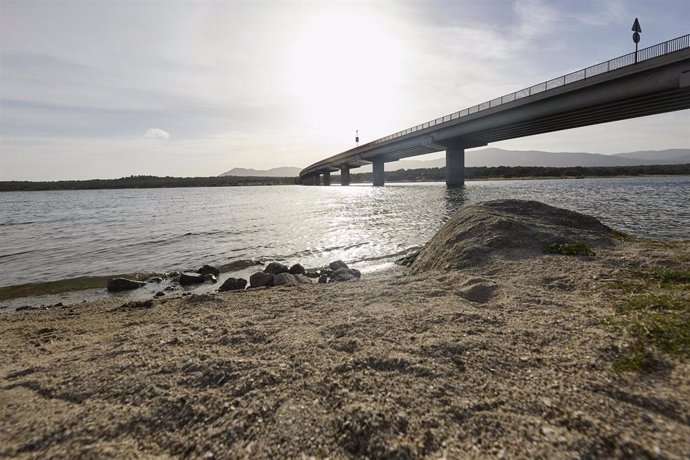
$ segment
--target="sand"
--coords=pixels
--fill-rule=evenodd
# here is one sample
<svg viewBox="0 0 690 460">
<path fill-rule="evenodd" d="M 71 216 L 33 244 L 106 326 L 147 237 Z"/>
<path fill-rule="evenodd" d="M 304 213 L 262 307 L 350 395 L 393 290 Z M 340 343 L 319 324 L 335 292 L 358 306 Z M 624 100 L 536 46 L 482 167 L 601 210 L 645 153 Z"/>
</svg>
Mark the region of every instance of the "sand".
<svg viewBox="0 0 690 460">
<path fill-rule="evenodd" d="M 612 240 L 597 245 L 595 257 L 574 257 L 533 253 L 487 258 L 482 263 L 448 271 L 399 268 L 351 282 L 252 290 L 172 298 L 125 304 L 115 299 L 3 316 L 0 329 L 0 456 L 26 458 L 68 457 L 159 458 L 177 457 L 210 458 L 443 458 L 687 458 L 690 448 L 690 371 L 688 364 L 667 356 L 663 373 L 615 373 L 611 364 L 629 345 L 629 338 L 605 323 L 615 312 L 607 287 L 630 268 L 674 264 L 680 252 L 690 255 L 690 242 L 666 245 L 631 239 Z"/>
</svg>

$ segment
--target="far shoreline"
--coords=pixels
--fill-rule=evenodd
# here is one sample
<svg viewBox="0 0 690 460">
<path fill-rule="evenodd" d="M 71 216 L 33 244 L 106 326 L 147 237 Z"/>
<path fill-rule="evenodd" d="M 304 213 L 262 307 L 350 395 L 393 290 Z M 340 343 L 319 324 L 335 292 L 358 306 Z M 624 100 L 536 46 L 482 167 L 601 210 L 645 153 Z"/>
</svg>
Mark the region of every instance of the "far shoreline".
<svg viewBox="0 0 690 460">
<path fill-rule="evenodd" d="M 113 179 L 66 180 L 54 181 L 0 181 L 0 192 L 42 191 L 57 190 L 106 190 L 152 188 L 183 188 L 294 185 L 300 185 L 300 177 L 235 176 L 186 177 L 130 176 Z M 529 180 L 550 179 L 579 179 L 688 176 L 690 175 L 690 163 L 686 164 L 623 166 L 598 166 L 588 167 L 578 166 L 558 167 L 536 166 L 474 166 L 465 168 L 465 181 Z M 384 181 L 390 183 L 445 182 L 445 168 L 426 168 L 424 169 L 402 169 L 385 172 Z M 350 176 L 350 184 L 371 183 L 373 173 L 355 173 Z M 332 183 L 338 184 L 338 175 L 331 177 Z"/>
</svg>

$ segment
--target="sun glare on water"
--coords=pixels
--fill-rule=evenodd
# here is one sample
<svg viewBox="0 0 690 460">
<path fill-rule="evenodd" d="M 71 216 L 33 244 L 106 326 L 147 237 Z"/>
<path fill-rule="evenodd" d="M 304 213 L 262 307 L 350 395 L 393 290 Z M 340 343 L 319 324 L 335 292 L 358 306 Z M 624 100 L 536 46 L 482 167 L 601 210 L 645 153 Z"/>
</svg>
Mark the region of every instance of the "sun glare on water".
<svg viewBox="0 0 690 460">
<path fill-rule="evenodd" d="M 375 10 L 363 10 L 363 6 L 329 4 L 304 20 L 292 42 L 288 56 L 287 69 L 285 73 L 288 92 L 294 99 L 297 115 L 314 135 L 326 140 L 353 134 L 356 128 L 368 132 L 370 141 L 372 136 L 384 135 L 391 127 L 391 116 L 400 110 L 402 105 L 405 68 L 405 53 L 403 37 L 395 32 L 395 26 L 386 16 Z"/>
</svg>

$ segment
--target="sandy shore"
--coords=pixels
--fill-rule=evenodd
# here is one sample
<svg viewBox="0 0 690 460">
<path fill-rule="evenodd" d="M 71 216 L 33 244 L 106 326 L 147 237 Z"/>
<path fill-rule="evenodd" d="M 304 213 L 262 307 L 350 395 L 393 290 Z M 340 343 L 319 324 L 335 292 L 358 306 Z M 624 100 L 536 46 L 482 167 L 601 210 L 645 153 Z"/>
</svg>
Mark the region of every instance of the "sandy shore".
<svg viewBox="0 0 690 460">
<path fill-rule="evenodd" d="M 608 285 L 625 277 L 628 269 L 667 265 L 690 253 L 690 242 L 667 245 L 627 240 L 597 249 L 596 257 L 573 257 L 554 255 L 508 259 L 459 270 L 414 274 L 404 267 L 354 282 L 249 290 L 125 304 L 116 300 L 6 315 L 0 325 L 0 456 L 35 458 L 57 457 L 140 458 L 162 457 L 245 458 L 353 457 L 388 458 L 686 458 L 690 450 L 690 365 L 665 355 L 663 373 L 616 373 L 611 365 L 628 346 L 629 338 L 606 324 L 615 311 Z"/>
</svg>

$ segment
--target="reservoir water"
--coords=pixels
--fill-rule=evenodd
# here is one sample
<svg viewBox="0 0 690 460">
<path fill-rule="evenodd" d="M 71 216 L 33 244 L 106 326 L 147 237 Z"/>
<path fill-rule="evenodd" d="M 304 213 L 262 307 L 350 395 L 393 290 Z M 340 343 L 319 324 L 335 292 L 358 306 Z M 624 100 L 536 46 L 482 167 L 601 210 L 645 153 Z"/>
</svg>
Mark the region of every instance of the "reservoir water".
<svg viewBox="0 0 690 460">
<path fill-rule="evenodd" d="M 467 204 L 493 199 L 508 198 L 532 199 L 596 216 L 609 226 L 636 236 L 664 239 L 690 239 L 690 176 L 676 177 L 549 180 L 513 180 L 468 182 L 464 189 L 448 189 L 442 183 L 388 184 L 380 189 L 364 185 L 320 187 L 286 186 L 28 192 L 0 193 L 0 287 L 62 280 L 80 277 L 103 276 L 141 272 L 148 273 L 195 269 L 204 264 L 222 266 L 226 275 L 246 277 L 268 261 L 275 260 L 290 264 L 300 262 L 306 267 L 319 267 L 339 258 L 364 272 L 385 266 L 410 250 L 422 246 L 456 210 Z M 5 308 L 28 303 L 20 298 L 1 302 Z"/>
</svg>

